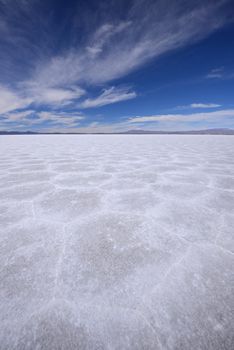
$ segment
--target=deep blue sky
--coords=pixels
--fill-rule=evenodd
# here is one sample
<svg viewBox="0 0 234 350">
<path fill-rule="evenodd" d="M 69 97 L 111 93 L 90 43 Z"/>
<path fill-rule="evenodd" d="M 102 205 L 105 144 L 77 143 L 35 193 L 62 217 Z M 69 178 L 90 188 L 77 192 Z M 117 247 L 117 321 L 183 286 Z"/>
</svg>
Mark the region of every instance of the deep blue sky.
<svg viewBox="0 0 234 350">
<path fill-rule="evenodd" d="M 0 0 L 0 130 L 77 131 L 101 132 L 120 131 L 132 129 L 159 130 L 184 130 L 214 128 L 234 128 L 234 0 L 117 0 Z"/>
</svg>

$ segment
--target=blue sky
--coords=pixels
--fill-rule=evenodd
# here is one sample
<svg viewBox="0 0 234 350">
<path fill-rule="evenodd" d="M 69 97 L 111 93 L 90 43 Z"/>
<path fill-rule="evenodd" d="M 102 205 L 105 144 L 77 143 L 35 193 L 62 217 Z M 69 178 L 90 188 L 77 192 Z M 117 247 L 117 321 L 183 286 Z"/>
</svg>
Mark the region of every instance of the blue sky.
<svg viewBox="0 0 234 350">
<path fill-rule="evenodd" d="M 0 130 L 80 132 L 115 132 L 135 129 L 154 130 L 185 130 L 215 128 L 234 128 L 234 0 L 124 0 L 65 0 L 0 0 Z"/>
</svg>

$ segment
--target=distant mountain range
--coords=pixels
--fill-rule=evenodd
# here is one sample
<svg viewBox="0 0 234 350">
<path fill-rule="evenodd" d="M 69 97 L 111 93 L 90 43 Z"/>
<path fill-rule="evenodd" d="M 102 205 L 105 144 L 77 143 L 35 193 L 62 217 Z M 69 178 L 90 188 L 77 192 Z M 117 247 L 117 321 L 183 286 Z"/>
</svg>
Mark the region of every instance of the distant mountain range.
<svg viewBox="0 0 234 350">
<path fill-rule="evenodd" d="M 135 130 L 130 130 L 126 132 L 123 133 L 125 134 L 177 134 L 182 135 L 186 134 L 191 135 L 234 135 L 234 129 L 220 128 L 218 129 L 211 129 L 199 130 L 179 131 L 155 131 Z"/>
<path fill-rule="evenodd" d="M 133 134 L 137 135 L 146 134 L 169 135 L 234 135 L 234 130 L 232 129 L 223 128 L 220 128 L 216 129 L 195 130 L 185 131 L 158 131 L 136 130 L 130 130 L 125 132 L 107 133 L 78 133 L 80 132 L 74 133 L 58 133 L 60 132 L 50 133 L 37 132 L 27 131 L 23 132 L 13 131 L 0 131 L 0 135 L 41 135 L 45 134 L 49 135 L 58 134 L 75 134 L 79 135 L 80 134 L 103 134 L 101 135 L 110 134 Z"/>
</svg>

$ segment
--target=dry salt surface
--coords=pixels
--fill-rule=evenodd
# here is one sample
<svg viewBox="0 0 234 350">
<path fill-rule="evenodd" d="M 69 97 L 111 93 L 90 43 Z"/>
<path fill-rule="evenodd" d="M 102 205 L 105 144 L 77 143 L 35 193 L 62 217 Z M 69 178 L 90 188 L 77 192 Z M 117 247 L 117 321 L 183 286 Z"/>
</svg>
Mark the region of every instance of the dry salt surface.
<svg viewBox="0 0 234 350">
<path fill-rule="evenodd" d="M 53 135 L 49 136 L 1 136 L 0 141 L 0 349 L 19 350 L 121 349 L 188 350 L 234 350 L 234 137 L 230 136 L 82 135 Z"/>
</svg>

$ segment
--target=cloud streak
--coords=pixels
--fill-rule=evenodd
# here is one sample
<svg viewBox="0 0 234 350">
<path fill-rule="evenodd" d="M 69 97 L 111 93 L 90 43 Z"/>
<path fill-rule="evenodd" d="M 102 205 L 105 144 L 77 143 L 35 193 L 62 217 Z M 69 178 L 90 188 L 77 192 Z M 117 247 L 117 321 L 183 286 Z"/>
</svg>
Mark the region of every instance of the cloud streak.
<svg viewBox="0 0 234 350">
<path fill-rule="evenodd" d="M 40 129 L 44 129 L 46 127 L 56 126 L 58 127 L 69 128 L 78 127 L 81 121 L 85 119 L 84 115 L 78 113 L 70 112 L 65 113 L 63 112 L 57 112 L 43 111 L 39 112 L 34 110 L 27 110 L 19 112 L 10 112 L 1 117 L 0 118 L 0 127 L 4 129 L 8 127 L 8 128 L 12 126 L 13 128 L 18 127 L 24 128 L 35 127 L 35 126 Z"/>
<path fill-rule="evenodd" d="M 159 122 L 174 122 L 172 123 L 181 122 L 190 122 L 205 121 L 207 120 L 212 121 L 212 120 L 216 121 L 225 118 L 230 118 L 234 121 L 234 109 L 231 109 L 227 110 L 222 110 L 210 112 L 195 113 L 187 114 L 163 114 L 159 115 L 143 116 L 139 116 L 133 117 L 128 119 L 128 122 L 133 123 L 138 123 Z"/>
<path fill-rule="evenodd" d="M 192 108 L 196 109 L 201 108 L 206 108 L 204 109 L 209 108 L 207 109 L 212 108 L 217 108 L 222 106 L 220 104 L 210 103 L 205 104 L 203 103 L 193 103 L 189 106 Z"/>
<path fill-rule="evenodd" d="M 86 93 L 84 89 L 78 87 L 62 88 L 54 88 L 40 87 L 36 85 L 35 87 L 31 85 L 27 86 L 27 93 L 31 98 L 33 102 L 37 105 L 45 105 L 53 107 L 56 107 L 67 106 L 73 103 Z"/>
<path fill-rule="evenodd" d="M 137 94 L 134 92 L 126 88 L 120 88 L 110 87 L 112 88 L 105 89 L 102 94 L 97 97 L 93 99 L 89 98 L 83 101 L 80 105 L 81 108 L 92 108 L 99 107 L 127 100 L 136 98 Z"/>
<path fill-rule="evenodd" d="M 18 94 L 18 93 L 7 87 L 0 85 L 0 114 L 3 114 L 13 110 L 24 108 L 28 106 L 32 102 L 30 98 L 23 97 Z"/>
<path fill-rule="evenodd" d="M 224 74 L 224 68 L 222 67 L 218 68 L 216 68 L 211 70 L 207 75 L 206 78 L 209 79 L 219 79 L 223 78 Z"/>
<path fill-rule="evenodd" d="M 222 106 L 220 104 L 212 103 L 192 103 L 192 104 L 181 106 L 177 106 L 176 109 L 178 110 L 195 109 L 209 109 L 218 108 Z"/>
</svg>

